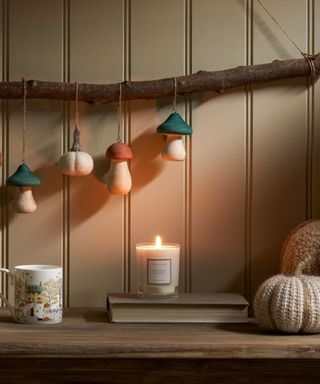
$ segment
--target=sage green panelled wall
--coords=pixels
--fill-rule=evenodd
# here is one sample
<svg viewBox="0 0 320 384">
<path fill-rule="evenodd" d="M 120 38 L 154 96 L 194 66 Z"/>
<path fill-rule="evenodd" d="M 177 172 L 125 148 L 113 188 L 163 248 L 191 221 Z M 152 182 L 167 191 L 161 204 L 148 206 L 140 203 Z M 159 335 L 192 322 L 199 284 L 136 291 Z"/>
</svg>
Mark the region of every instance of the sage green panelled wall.
<svg viewBox="0 0 320 384">
<path fill-rule="evenodd" d="M 136 286 L 135 265 L 135 243 L 153 240 L 158 233 L 167 241 L 181 243 L 181 292 L 241 292 L 251 299 L 257 287 L 264 279 L 278 271 L 281 245 L 292 228 L 303 220 L 320 215 L 320 133 L 320 87 L 304 78 L 275 82 L 262 86 L 242 87 L 218 96 L 210 92 L 178 98 L 177 109 L 194 128 L 194 135 L 185 142 L 188 152 L 186 162 L 163 162 L 159 155 L 164 140 L 154 131 L 172 110 L 172 98 L 124 103 L 122 133 L 124 140 L 132 145 L 134 157 L 130 165 L 133 178 L 133 190 L 127 197 L 111 196 L 102 182 L 106 172 L 105 149 L 117 139 L 117 105 L 91 106 L 80 104 L 80 121 L 83 148 L 93 155 L 95 166 L 93 174 L 83 178 L 64 178 L 55 166 L 58 158 L 69 146 L 72 139 L 74 103 L 38 100 L 28 101 L 27 126 L 27 162 L 44 181 L 34 192 L 39 208 L 34 214 L 18 215 L 10 210 L 13 191 L 1 189 L 1 263 L 3 267 L 24 263 L 63 264 L 65 272 L 65 305 L 104 306 L 106 291 L 134 291 Z M 75 82 L 105 83 L 176 76 L 204 69 L 211 70 L 267 62 L 277 59 L 296 58 L 299 54 L 255 0 L 1 0 L 0 28 L 2 81 L 32 78 Z M 316 52 L 320 50 L 320 0 L 263 0 L 265 4 L 303 50 Z M 2 134 L 1 139 L 5 162 L 0 170 L 2 182 L 15 170 L 21 160 L 22 134 L 22 101 L 3 101 L 1 105 Z M 2 290 L 12 298 L 12 290 L 6 280 L 1 280 Z"/>
</svg>

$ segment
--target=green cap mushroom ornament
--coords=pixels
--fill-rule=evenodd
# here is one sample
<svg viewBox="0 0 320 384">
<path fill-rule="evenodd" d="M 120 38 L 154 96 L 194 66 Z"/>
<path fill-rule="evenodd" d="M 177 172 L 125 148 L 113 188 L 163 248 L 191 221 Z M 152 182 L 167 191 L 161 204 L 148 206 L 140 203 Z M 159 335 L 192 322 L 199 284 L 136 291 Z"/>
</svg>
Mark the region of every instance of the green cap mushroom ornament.
<svg viewBox="0 0 320 384">
<path fill-rule="evenodd" d="M 161 134 L 166 135 L 166 142 L 161 154 L 163 160 L 170 161 L 182 161 L 186 158 L 186 153 L 184 145 L 182 140 L 182 136 L 191 135 L 193 131 L 191 127 L 187 124 L 177 112 L 173 112 L 157 129 L 157 132 Z"/>
<path fill-rule="evenodd" d="M 14 203 L 14 207 L 17 212 L 22 213 L 31 213 L 38 209 L 32 193 L 32 187 L 40 185 L 41 181 L 39 177 L 32 173 L 28 166 L 24 163 L 21 163 L 14 174 L 10 176 L 7 180 L 7 185 L 10 186 L 18 187 L 16 191 L 16 195 Z"/>
</svg>

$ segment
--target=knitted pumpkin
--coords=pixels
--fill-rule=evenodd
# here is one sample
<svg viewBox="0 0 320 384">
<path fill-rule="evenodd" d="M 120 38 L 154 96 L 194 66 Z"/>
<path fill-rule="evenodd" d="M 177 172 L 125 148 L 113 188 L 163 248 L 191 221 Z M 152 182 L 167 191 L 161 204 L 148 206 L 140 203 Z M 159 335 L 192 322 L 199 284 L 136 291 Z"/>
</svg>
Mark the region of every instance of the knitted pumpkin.
<svg viewBox="0 0 320 384">
<path fill-rule="evenodd" d="M 92 157 L 88 153 L 81 150 L 80 141 L 80 132 L 77 126 L 74 132 L 74 141 L 72 146 L 70 150 L 61 156 L 59 160 L 58 165 L 60 169 L 64 174 L 72 176 L 85 176 L 91 173 L 94 164 Z"/>
<path fill-rule="evenodd" d="M 268 279 L 261 285 L 256 294 L 254 302 L 254 307 L 255 315 L 261 327 L 265 329 L 274 330 L 290 333 L 316 333 L 320 332 L 320 278 L 315 276 L 308 276 L 304 275 L 298 276 L 293 276 L 277 275 Z"/>
<path fill-rule="evenodd" d="M 320 220 L 311 220 L 303 223 L 296 228 L 289 236 L 284 245 L 282 253 L 281 274 L 272 277 L 267 280 L 259 287 L 254 300 L 254 309 L 255 315 L 261 327 L 270 330 L 277 330 L 289 333 L 320 333 L 320 277 L 316 276 L 320 274 Z"/>
<path fill-rule="evenodd" d="M 284 245 L 282 253 L 281 269 L 281 273 L 293 275 L 297 274 L 320 275 L 320 220 L 311 220 L 303 223 L 294 229 L 292 233 L 289 236 Z"/>
</svg>

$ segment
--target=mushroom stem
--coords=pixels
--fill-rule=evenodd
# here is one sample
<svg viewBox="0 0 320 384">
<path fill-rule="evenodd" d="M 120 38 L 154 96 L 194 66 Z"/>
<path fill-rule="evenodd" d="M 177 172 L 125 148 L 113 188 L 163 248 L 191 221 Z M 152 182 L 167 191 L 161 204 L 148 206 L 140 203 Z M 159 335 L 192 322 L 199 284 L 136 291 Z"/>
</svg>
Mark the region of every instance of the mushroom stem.
<svg viewBox="0 0 320 384">
<path fill-rule="evenodd" d="M 163 160 L 172 161 L 182 161 L 186 158 L 186 153 L 185 149 L 181 135 L 167 135 L 166 140 L 166 142 L 161 154 Z"/>
<path fill-rule="evenodd" d="M 14 205 L 16 211 L 20 213 L 30 213 L 34 212 L 37 208 L 37 206 L 32 193 L 32 187 L 27 186 L 25 187 L 18 187 L 16 191 L 16 195 Z"/>
<path fill-rule="evenodd" d="M 106 178 L 106 182 L 109 192 L 113 194 L 120 195 L 125 195 L 130 191 L 132 184 L 131 176 L 128 167 L 127 160 L 116 160 L 112 159 L 110 164 L 110 168 Z"/>
</svg>

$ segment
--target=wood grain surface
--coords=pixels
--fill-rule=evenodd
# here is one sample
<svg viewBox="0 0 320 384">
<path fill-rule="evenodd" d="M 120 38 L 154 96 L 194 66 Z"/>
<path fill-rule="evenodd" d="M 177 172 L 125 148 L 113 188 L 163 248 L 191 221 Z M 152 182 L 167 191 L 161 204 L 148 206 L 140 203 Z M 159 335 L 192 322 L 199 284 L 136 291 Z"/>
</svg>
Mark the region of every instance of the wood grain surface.
<svg viewBox="0 0 320 384">
<path fill-rule="evenodd" d="M 315 335 L 303 336 L 265 334 L 259 330 L 254 322 L 240 325 L 186 324 L 112 324 L 107 322 L 104 309 L 65 309 L 63 324 L 52 326 L 14 324 L 5 309 L 0 310 L 0 384 L 15 383 L 108 383 L 112 384 L 123 383 L 235 383 L 284 383 L 287 379 L 292 383 L 317 383 L 320 379 L 320 372 L 317 368 L 320 349 L 319 345 L 320 337 Z"/>
<path fill-rule="evenodd" d="M 253 322 L 249 324 L 144 324 L 112 324 L 107 322 L 105 310 L 101 309 L 65 309 L 63 324 L 47 326 L 16 324 L 12 322 L 7 311 L 3 309 L 0 312 L 0 358 L 19 356 L 39 358 L 53 357 L 128 358 L 193 358 L 226 359 L 230 358 L 253 359 L 320 359 L 320 336 L 316 335 L 305 336 L 266 334 L 261 331 Z"/>
</svg>

